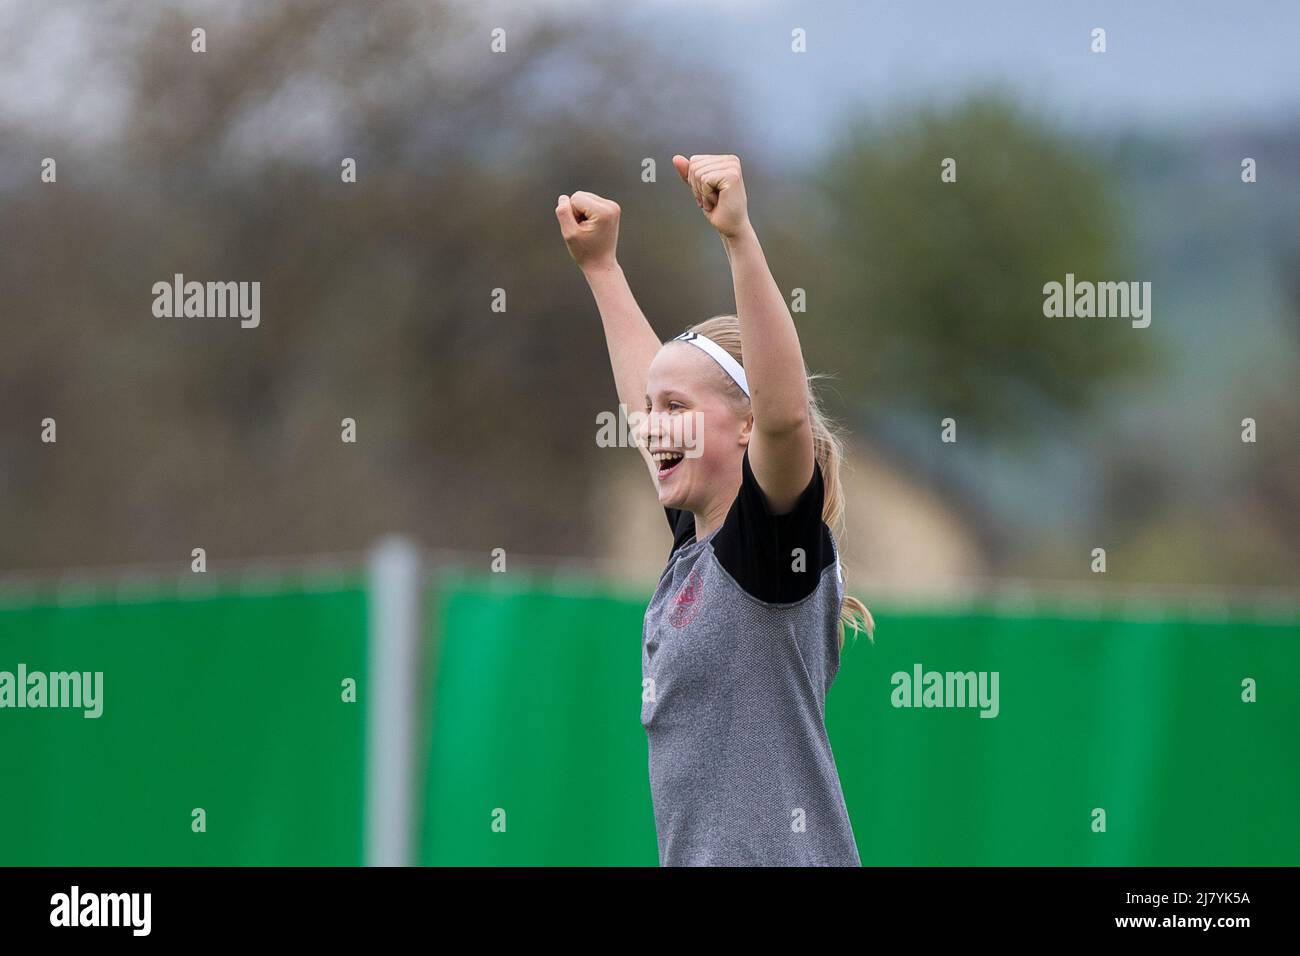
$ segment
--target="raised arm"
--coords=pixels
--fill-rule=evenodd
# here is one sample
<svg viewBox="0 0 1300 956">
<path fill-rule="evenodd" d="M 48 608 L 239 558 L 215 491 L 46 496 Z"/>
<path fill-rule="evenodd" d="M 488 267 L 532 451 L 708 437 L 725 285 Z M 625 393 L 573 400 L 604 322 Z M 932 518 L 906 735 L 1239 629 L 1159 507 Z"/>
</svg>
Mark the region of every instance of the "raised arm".
<svg viewBox="0 0 1300 956">
<path fill-rule="evenodd" d="M 733 155 L 677 155 L 672 159 L 676 169 L 695 194 L 697 204 L 720 235 L 731 266 L 746 375 L 749 384 L 754 422 L 749 447 L 750 467 L 775 513 L 789 512 L 813 476 L 814 448 L 809 413 L 806 371 L 794 322 L 771 272 L 747 213 L 747 201 L 738 158 Z"/>
<path fill-rule="evenodd" d="M 598 306 L 614 376 L 618 398 L 630 414 L 644 409 L 648 369 L 661 344 L 635 299 L 616 257 L 616 250 L 620 208 L 617 203 L 583 190 L 558 197 L 556 213 L 568 249 L 586 279 Z M 648 466 L 654 467 L 645 450 L 641 448 Z"/>
</svg>

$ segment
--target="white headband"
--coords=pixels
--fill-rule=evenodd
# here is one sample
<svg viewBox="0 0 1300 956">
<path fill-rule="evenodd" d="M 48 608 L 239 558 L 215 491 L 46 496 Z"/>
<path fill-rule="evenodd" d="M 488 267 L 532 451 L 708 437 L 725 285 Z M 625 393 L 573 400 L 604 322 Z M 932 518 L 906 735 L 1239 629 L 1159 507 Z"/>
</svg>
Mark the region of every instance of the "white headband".
<svg viewBox="0 0 1300 956">
<path fill-rule="evenodd" d="M 746 396 L 750 396 L 746 375 L 743 368 L 726 350 L 710 339 L 693 331 L 686 331 L 672 340 L 687 342 L 699 348 L 711 357 L 730 377 L 739 386 Z"/>
</svg>

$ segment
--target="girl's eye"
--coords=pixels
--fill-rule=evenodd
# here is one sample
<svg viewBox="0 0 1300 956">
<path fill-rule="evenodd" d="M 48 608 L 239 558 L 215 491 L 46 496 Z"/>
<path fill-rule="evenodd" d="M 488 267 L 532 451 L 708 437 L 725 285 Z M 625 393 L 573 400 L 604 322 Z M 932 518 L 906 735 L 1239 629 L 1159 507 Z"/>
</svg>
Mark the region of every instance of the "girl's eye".
<svg viewBox="0 0 1300 956">
<path fill-rule="evenodd" d="M 684 407 L 681 403 L 673 401 L 668 403 L 668 408 L 671 410 L 676 410 L 680 409 Z"/>
</svg>

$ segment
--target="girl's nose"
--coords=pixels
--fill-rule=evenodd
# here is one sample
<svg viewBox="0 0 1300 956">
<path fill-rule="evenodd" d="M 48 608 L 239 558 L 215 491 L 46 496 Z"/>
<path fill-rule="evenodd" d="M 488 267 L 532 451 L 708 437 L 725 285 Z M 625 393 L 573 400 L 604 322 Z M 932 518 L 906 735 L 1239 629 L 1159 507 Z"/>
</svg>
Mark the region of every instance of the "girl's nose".
<svg viewBox="0 0 1300 956">
<path fill-rule="evenodd" d="M 647 413 L 643 413 L 636 417 L 633 428 L 633 434 L 638 444 L 647 444 L 650 439 L 654 434 L 651 423 L 651 416 Z"/>
<path fill-rule="evenodd" d="M 655 412 L 651 412 L 642 418 L 640 427 L 648 437 L 657 438 L 661 435 L 660 420 L 660 414 Z"/>
</svg>

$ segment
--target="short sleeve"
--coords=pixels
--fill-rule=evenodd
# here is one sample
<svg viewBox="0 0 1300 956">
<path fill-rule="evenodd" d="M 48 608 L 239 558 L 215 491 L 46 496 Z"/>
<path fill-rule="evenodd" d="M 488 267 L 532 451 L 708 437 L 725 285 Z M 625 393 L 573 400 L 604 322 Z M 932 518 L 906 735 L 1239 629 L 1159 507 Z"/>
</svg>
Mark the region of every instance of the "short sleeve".
<svg viewBox="0 0 1300 956">
<path fill-rule="evenodd" d="M 767 500 L 752 471 L 746 450 L 742 463 L 742 483 L 736 499 L 713 541 L 713 549 L 718 561 L 748 594 L 767 603 L 790 603 L 804 599 L 815 590 L 825 569 L 836 561 L 831 531 L 823 522 L 824 484 L 820 466 L 816 462 L 810 482 L 787 514 L 773 515 Z"/>
</svg>

